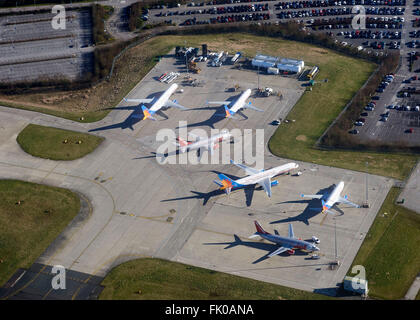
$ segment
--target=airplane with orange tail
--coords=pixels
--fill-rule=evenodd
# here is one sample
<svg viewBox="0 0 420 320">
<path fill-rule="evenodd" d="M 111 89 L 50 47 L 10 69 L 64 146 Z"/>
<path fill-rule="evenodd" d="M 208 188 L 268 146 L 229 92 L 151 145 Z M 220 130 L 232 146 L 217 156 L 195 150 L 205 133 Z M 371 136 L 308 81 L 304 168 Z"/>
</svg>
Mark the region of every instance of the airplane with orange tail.
<svg viewBox="0 0 420 320">
<path fill-rule="evenodd" d="M 253 168 L 248 167 L 242 164 L 235 163 L 232 159 L 230 163 L 235 165 L 246 171 L 245 172 L 249 175 L 248 176 L 237 180 L 232 179 L 223 174 L 218 175 L 220 181 L 214 180 L 215 183 L 220 186 L 219 190 L 224 190 L 228 195 L 234 188 L 241 188 L 249 185 L 253 185 L 258 184 L 263 187 L 269 198 L 272 194 L 271 187 L 278 185 L 278 180 L 272 181 L 271 182 L 271 178 L 291 171 L 298 168 L 298 164 L 294 163 L 288 163 L 280 166 L 265 170 L 264 169 L 260 170 Z"/>
<path fill-rule="evenodd" d="M 257 221 L 254 221 L 256 228 L 257 232 L 250 236 L 249 238 L 255 238 L 260 237 L 274 243 L 281 245 L 279 248 L 269 254 L 268 257 L 280 254 L 287 251 L 291 255 L 293 255 L 297 249 L 312 252 L 321 250 L 312 243 L 295 237 L 293 229 L 292 224 L 288 224 L 288 236 L 286 237 L 280 236 L 276 231 L 276 234 L 271 234 L 265 231 Z"/>
<path fill-rule="evenodd" d="M 241 93 L 241 94 L 238 98 L 233 101 L 207 101 L 207 104 L 211 104 L 224 105 L 225 113 L 226 114 L 217 114 L 218 116 L 222 116 L 226 118 L 230 118 L 237 119 L 235 116 L 236 113 L 240 114 L 242 117 L 246 118 L 246 117 L 240 110 L 244 108 L 246 108 L 261 112 L 263 112 L 264 111 L 260 109 L 255 107 L 250 103 L 252 102 L 246 103 L 246 101 L 249 97 L 251 94 L 251 89 L 248 89 Z M 231 105 L 231 107 L 230 108 L 227 106 Z"/>
<path fill-rule="evenodd" d="M 153 120 L 157 120 L 153 115 L 158 112 L 158 114 L 162 115 L 166 118 L 168 117 L 160 111 L 162 108 L 166 108 L 173 107 L 178 108 L 182 110 L 186 110 L 189 109 L 177 103 L 176 99 L 172 101 L 168 98 L 177 90 L 178 86 L 177 84 L 172 84 L 159 98 L 141 99 L 128 99 L 124 98 L 124 101 L 129 102 L 133 102 L 141 104 L 141 108 L 143 112 L 143 120 L 149 119 Z M 147 103 L 152 103 L 151 107 L 148 108 L 142 104 Z M 135 115 L 132 117 L 140 117 Z"/>
<path fill-rule="evenodd" d="M 331 211 L 332 208 L 342 211 L 335 206 L 340 203 L 344 203 L 360 209 L 360 206 L 348 200 L 348 196 L 341 197 L 341 193 L 344 188 L 344 182 L 340 181 L 333 189 L 331 193 L 328 193 L 316 195 L 309 195 L 301 194 L 301 197 L 306 197 L 314 199 L 320 199 L 322 206 L 321 213 L 335 214 L 335 212 Z M 314 210 L 321 210 L 316 208 L 311 209 Z"/>
</svg>

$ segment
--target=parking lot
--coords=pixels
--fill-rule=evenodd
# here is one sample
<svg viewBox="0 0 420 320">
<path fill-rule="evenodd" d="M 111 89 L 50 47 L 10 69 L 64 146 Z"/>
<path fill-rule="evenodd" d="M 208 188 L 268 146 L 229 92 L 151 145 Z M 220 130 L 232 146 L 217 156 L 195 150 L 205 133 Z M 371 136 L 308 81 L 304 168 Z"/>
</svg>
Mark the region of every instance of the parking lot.
<svg viewBox="0 0 420 320">
<path fill-rule="evenodd" d="M 66 29 L 53 29 L 51 22 L 54 16 L 51 12 L 32 14 L 8 15 L 0 17 L 0 82 L 15 82 L 42 79 L 64 78 L 73 80 L 81 77 L 92 70 L 93 64 L 93 49 L 88 47 L 93 44 L 92 33 L 92 18 L 89 9 L 67 10 Z"/>
</svg>

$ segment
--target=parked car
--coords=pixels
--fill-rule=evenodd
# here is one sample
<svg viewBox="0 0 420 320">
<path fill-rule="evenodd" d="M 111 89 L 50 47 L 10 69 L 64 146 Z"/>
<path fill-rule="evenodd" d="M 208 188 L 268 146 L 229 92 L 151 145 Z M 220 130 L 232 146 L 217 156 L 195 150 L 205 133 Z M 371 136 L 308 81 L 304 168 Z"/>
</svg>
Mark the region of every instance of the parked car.
<svg viewBox="0 0 420 320">
<path fill-rule="evenodd" d="M 348 132 L 351 134 L 358 134 L 359 132 L 359 130 L 355 129 L 351 130 Z"/>
<path fill-rule="evenodd" d="M 369 115 L 368 112 L 364 112 L 359 115 L 362 117 L 367 117 Z"/>
</svg>

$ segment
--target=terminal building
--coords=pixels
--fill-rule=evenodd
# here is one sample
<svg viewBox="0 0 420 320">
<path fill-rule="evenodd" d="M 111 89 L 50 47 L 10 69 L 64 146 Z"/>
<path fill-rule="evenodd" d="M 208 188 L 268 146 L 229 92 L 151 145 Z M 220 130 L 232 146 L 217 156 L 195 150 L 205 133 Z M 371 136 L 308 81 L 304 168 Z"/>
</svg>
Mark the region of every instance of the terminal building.
<svg viewBox="0 0 420 320">
<path fill-rule="evenodd" d="M 268 73 L 278 74 L 280 72 L 284 72 L 299 73 L 303 70 L 304 66 L 304 61 L 286 58 L 282 58 L 263 55 L 258 54 L 251 62 L 251 66 L 266 69 Z"/>
</svg>

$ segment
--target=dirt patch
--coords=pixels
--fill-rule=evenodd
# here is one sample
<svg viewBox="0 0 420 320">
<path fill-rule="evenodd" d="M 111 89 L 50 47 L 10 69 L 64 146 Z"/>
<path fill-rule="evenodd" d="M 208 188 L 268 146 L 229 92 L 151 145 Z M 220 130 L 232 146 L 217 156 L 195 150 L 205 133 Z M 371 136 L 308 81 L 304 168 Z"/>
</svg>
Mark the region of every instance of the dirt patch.
<svg viewBox="0 0 420 320">
<path fill-rule="evenodd" d="M 298 135 L 296 138 L 296 140 L 306 142 L 307 141 L 307 137 L 304 135 Z"/>
</svg>

